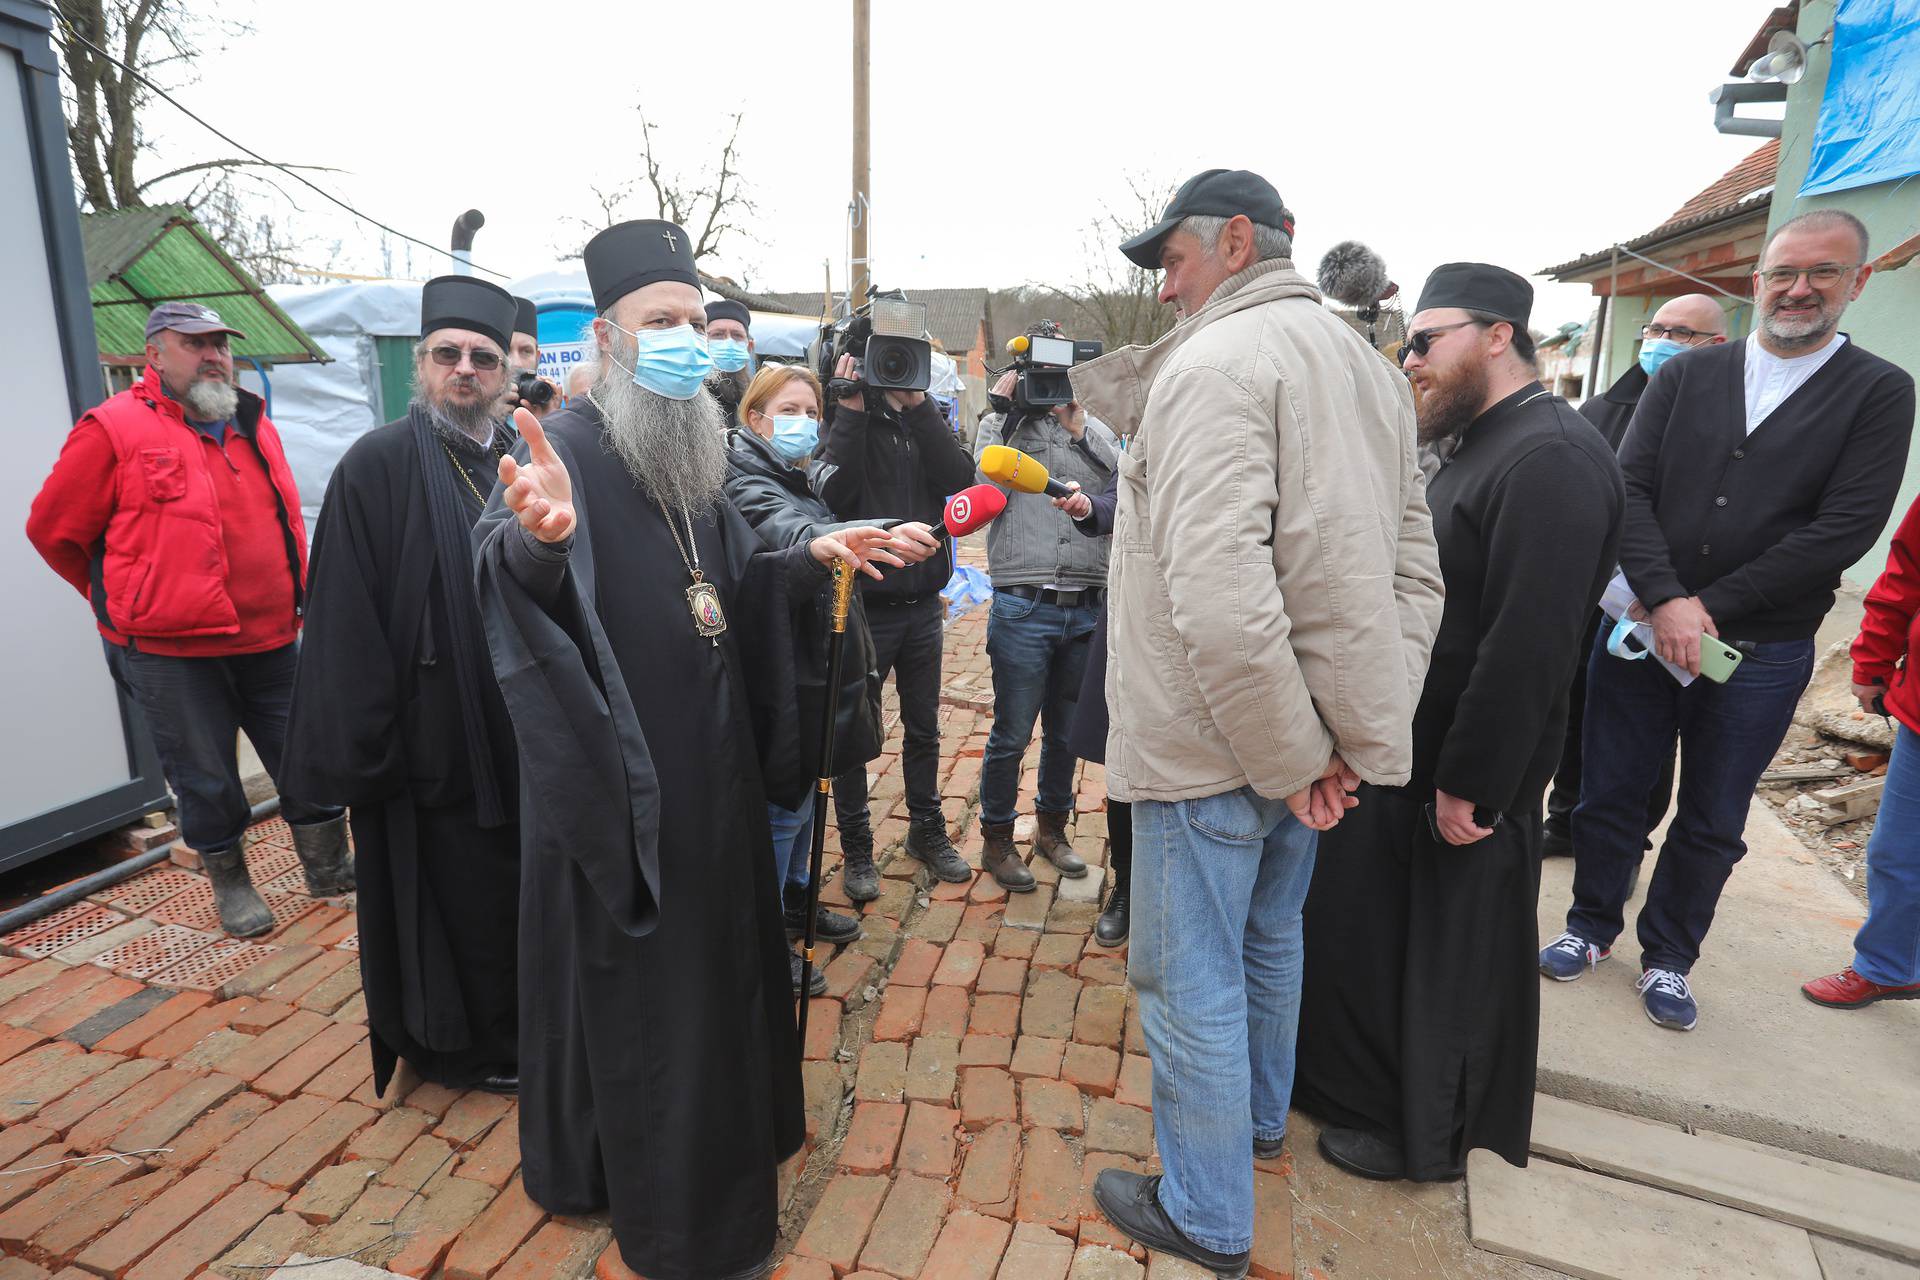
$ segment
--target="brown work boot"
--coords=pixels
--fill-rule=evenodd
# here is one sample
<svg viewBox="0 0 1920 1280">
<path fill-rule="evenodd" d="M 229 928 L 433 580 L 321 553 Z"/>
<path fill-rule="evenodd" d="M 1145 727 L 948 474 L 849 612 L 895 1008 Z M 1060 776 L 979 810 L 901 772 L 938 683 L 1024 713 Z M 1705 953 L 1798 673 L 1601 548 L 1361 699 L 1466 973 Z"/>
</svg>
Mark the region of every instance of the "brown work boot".
<svg viewBox="0 0 1920 1280">
<path fill-rule="evenodd" d="M 1035 879 L 1013 843 L 1013 824 L 982 823 L 983 839 L 982 867 L 1002 887 L 1011 892 L 1031 892 L 1035 887 Z"/>
<path fill-rule="evenodd" d="M 1083 859 L 1075 853 L 1065 830 L 1068 815 L 1063 813 L 1038 812 L 1036 816 L 1037 826 L 1034 841 L 1035 849 L 1052 863 L 1062 877 L 1076 879 L 1086 876 L 1088 869 Z"/>
</svg>

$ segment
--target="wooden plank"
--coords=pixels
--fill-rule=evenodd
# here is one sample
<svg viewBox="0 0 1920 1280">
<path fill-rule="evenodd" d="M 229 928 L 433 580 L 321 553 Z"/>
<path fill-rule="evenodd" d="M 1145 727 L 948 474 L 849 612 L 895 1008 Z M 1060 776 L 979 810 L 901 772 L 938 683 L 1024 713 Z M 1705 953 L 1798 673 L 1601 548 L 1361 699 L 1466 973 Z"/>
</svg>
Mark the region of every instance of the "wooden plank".
<svg viewBox="0 0 1920 1280">
<path fill-rule="evenodd" d="M 1471 1240 L 1478 1247 L 1589 1280 L 1645 1280 L 1649 1277 L 1708 1278 L 1738 1276 L 1746 1280 L 1823 1280 L 1810 1237 L 1802 1229 L 1660 1190 L 1538 1160 L 1522 1171 L 1482 1148 L 1469 1153 L 1467 1181 Z"/>
<path fill-rule="evenodd" d="M 1885 777 L 1878 777 L 1844 787 L 1811 792 L 1814 799 L 1825 805 L 1835 808 L 1846 814 L 1848 819 L 1870 816 L 1877 811 L 1885 784 Z"/>
<path fill-rule="evenodd" d="M 1815 1236 L 1813 1240 L 1814 1249 L 1826 1280 L 1913 1280 L 1920 1275 L 1920 1266 L 1866 1250 L 1856 1245 Z"/>
<path fill-rule="evenodd" d="M 1804 1164 L 1785 1153 L 1775 1154 L 1757 1146 L 1710 1141 L 1618 1113 L 1537 1094 L 1532 1139 L 1533 1150 L 1571 1164 L 1749 1212 L 1912 1259 L 1920 1259 L 1920 1184 L 1874 1172 Z"/>
<path fill-rule="evenodd" d="M 1846 765 L 1830 766 L 1815 765 L 1792 765 L 1766 771 L 1759 779 L 1760 785 L 1822 781 L 1848 776 L 1856 771 Z"/>
</svg>

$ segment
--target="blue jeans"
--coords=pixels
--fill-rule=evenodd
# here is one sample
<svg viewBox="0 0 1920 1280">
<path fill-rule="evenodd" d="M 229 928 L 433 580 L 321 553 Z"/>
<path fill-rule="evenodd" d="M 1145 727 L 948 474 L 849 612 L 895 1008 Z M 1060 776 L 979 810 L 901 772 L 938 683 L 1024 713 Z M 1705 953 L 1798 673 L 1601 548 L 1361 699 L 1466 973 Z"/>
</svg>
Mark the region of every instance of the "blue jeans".
<svg viewBox="0 0 1920 1280">
<path fill-rule="evenodd" d="M 1638 920 L 1642 967 L 1689 973 L 1708 931 L 1724 884 L 1746 851 L 1743 834 L 1754 790 L 1789 728 L 1795 707 L 1811 676 L 1815 649 L 1813 639 L 1757 643 L 1724 686 L 1702 678 L 1684 688 L 1651 658 L 1631 662 L 1610 655 L 1603 638 L 1595 643 L 1590 660 L 1582 748 L 1584 768 L 1580 803 L 1573 813 L 1574 899 L 1566 930 L 1605 949 L 1624 928 L 1624 909 L 1647 834 L 1647 801 L 1676 733 L 1681 741 L 1678 802 Z"/>
<path fill-rule="evenodd" d="M 1213 796 L 1173 802 L 1135 800 L 1129 976 L 1139 995 L 1142 1027 L 1151 1059 L 1154 1127 L 1162 1165 L 1161 1205 L 1183 1232 L 1205 1248 L 1235 1253 L 1252 1247 L 1254 1212 L 1252 1142 L 1283 1137 L 1293 1082 L 1302 967 L 1302 909 L 1312 874 L 1318 835 L 1295 820 L 1284 804 L 1243 788 Z"/>
<path fill-rule="evenodd" d="M 142 652 L 137 640 L 125 648 L 103 641 L 111 674 L 133 696 L 153 737 L 164 775 L 176 797 L 182 841 L 198 853 L 223 852 L 240 841 L 250 821 L 250 808 L 237 763 L 237 734 L 244 730 L 267 772 L 278 782 L 298 645 L 258 653 L 226 656 L 178 657 Z M 281 791 L 281 816 L 293 827 L 331 821 L 344 811 Z"/>
<path fill-rule="evenodd" d="M 1870 981 L 1894 987 L 1920 983 L 1920 735 L 1900 724 L 1867 854 L 1869 915 L 1856 936 L 1854 970 Z"/>
<path fill-rule="evenodd" d="M 1015 820 L 1021 762 L 1038 718 L 1042 726 L 1036 810 L 1049 813 L 1071 813 L 1074 808 L 1073 773 L 1077 759 L 1066 744 L 1085 669 L 1089 640 L 1102 613 L 1097 598 L 1083 596 L 1083 603 L 1065 607 L 996 590 L 990 609 L 986 650 L 990 660 L 994 692 L 994 717 L 980 773 L 981 822 L 1004 825 Z"/>
<path fill-rule="evenodd" d="M 810 863 L 812 819 L 817 792 L 809 788 L 799 810 L 788 810 L 770 802 L 767 807 L 777 879 L 783 888 L 805 889 L 810 877 Z"/>
</svg>

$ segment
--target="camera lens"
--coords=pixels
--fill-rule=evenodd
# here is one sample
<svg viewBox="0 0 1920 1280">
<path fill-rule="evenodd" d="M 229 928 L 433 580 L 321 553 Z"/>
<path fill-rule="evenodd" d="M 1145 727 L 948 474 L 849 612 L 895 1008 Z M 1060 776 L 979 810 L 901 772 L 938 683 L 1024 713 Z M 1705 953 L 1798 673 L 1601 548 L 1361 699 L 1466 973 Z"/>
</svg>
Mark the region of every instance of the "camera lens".
<svg viewBox="0 0 1920 1280">
<path fill-rule="evenodd" d="M 914 372 L 910 354 L 901 348 L 889 345 L 875 354 L 875 380 L 890 385 L 900 385 L 909 380 Z"/>
</svg>

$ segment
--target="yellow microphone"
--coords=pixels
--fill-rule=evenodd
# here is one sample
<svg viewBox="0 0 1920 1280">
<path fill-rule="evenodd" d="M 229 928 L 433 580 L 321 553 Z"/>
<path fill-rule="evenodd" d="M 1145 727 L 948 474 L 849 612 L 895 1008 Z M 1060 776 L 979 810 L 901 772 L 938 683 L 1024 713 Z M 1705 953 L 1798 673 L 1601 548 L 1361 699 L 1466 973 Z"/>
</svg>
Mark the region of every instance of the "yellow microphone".
<svg viewBox="0 0 1920 1280">
<path fill-rule="evenodd" d="M 979 463 L 979 471 L 990 480 L 1019 492 L 1039 494 L 1043 493 L 1050 497 L 1063 498 L 1072 496 L 1078 491 L 1051 478 L 1045 465 L 1018 450 L 1002 445 L 989 445 L 983 450 Z"/>
</svg>

